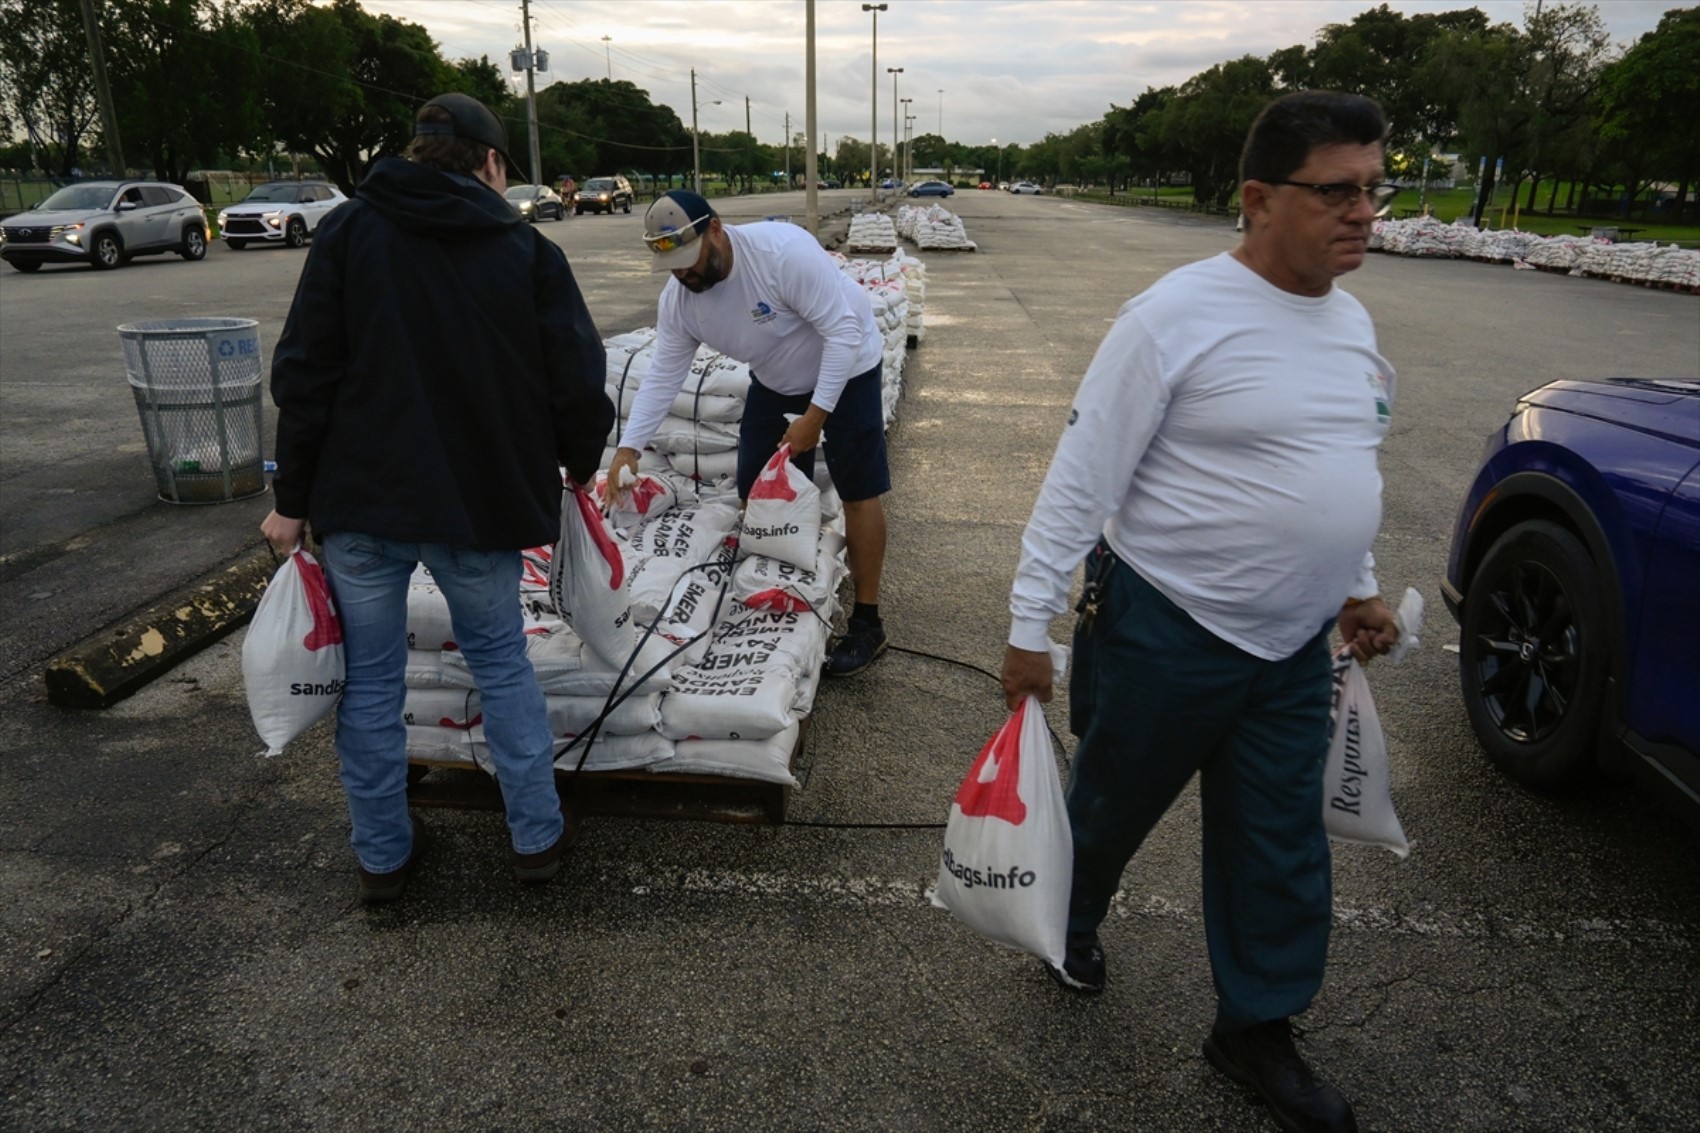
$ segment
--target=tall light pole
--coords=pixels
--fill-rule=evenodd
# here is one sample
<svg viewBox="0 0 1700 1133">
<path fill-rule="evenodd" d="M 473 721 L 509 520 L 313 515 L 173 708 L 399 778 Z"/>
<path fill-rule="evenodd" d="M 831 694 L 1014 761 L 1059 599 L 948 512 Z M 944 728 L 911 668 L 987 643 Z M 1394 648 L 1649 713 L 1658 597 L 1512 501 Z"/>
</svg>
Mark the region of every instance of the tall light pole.
<svg viewBox="0 0 1700 1133">
<path fill-rule="evenodd" d="M 607 72 L 609 81 L 611 81 L 611 57 L 609 45 L 611 42 L 611 36 L 605 34 L 601 39 L 605 46 L 605 58 L 607 65 Z"/>
<path fill-rule="evenodd" d="M 894 181 L 898 180 L 897 171 L 897 152 L 899 144 L 898 133 L 898 110 L 897 75 L 903 73 L 904 68 L 886 68 L 893 77 L 893 103 L 892 107 L 893 121 L 892 131 L 893 147 L 892 159 L 893 163 L 892 172 Z"/>
<path fill-rule="evenodd" d="M 997 160 L 996 177 L 994 184 L 1001 187 L 1001 147 L 998 143 L 995 137 L 991 139 L 992 143 L 997 150 Z"/>
<path fill-rule="evenodd" d="M 909 105 L 913 102 L 913 98 L 902 98 L 901 101 L 904 125 L 903 137 L 906 141 L 908 134 L 908 123 L 912 120 L 909 113 Z M 899 180 L 907 181 L 907 161 L 897 161 L 896 154 L 893 161 L 897 164 L 897 169 L 903 172 L 897 176 Z"/>
<path fill-rule="evenodd" d="M 938 133 L 942 140 L 943 137 L 943 129 L 942 125 L 943 115 L 943 105 L 945 90 L 941 87 L 937 92 L 939 96 L 938 119 Z"/>
<path fill-rule="evenodd" d="M 534 52 L 531 33 L 531 18 L 529 14 L 529 0 L 521 0 L 524 35 L 524 55 L 527 98 L 528 138 L 530 153 L 530 183 L 535 186 L 540 184 L 540 157 L 535 95 L 535 73 L 539 66 L 539 53 Z"/>
<path fill-rule="evenodd" d="M 696 79 L 694 67 L 691 72 L 692 134 L 693 164 L 693 191 L 700 195 L 702 191 L 700 164 L 698 121 L 698 103 L 696 95 Z M 722 100 L 713 100 L 710 105 L 719 105 Z"/>
<path fill-rule="evenodd" d="M 872 38 L 871 99 L 870 130 L 870 195 L 877 200 L 877 88 L 878 84 L 877 47 L 877 24 L 879 12 L 888 10 L 889 3 L 862 3 L 861 10 L 873 13 Z"/>
</svg>

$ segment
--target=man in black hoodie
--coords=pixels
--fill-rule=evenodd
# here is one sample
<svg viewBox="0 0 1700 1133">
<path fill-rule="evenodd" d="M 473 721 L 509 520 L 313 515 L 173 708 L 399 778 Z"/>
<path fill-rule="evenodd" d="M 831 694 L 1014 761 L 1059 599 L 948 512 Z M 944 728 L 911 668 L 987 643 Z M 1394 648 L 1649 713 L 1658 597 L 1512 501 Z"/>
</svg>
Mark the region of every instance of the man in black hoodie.
<svg viewBox="0 0 1700 1133">
<path fill-rule="evenodd" d="M 343 625 L 348 674 L 337 716 L 336 742 L 351 819 L 363 903 L 399 898 L 422 849 L 422 828 L 408 817 L 403 721 L 407 589 L 417 564 L 424 563 L 448 601 L 457 642 L 479 684 L 485 732 L 504 797 L 518 879 L 535 882 L 552 878 L 575 831 L 565 820 L 553 777 L 553 741 L 541 692 L 525 653 L 518 588 L 522 549 L 554 544 L 559 534 L 562 469 L 580 484 L 593 478 L 615 414 L 604 390 L 605 351 L 564 255 L 505 202 L 507 131 L 491 110 L 464 94 L 446 94 L 421 107 L 406 158 L 380 159 L 350 201 L 325 218 L 318 229 L 272 364 L 272 396 L 278 408 L 276 506 L 261 531 L 280 552 L 295 548 L 310 521 Z"/>
</svg>

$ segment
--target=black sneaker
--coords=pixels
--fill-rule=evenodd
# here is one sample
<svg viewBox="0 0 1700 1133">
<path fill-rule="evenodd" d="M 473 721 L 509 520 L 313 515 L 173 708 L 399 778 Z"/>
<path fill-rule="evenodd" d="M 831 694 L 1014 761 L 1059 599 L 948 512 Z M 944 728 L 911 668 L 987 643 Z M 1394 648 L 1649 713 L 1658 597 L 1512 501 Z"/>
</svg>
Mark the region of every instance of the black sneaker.
<svg viewBox="0 0 1700 1133">
<path fill-rule="evenodd" d="M 361 866 L 357 868 L 358 882 L 358 899 L 360 903 L 369 905 L 393 902 L 402 895 L 411 876 L 427 847 L 429 841 L 424 827 L 417 817 L 410 816 L 412 831 L 412 846 L 407 861 L 398 869 L 384 873 L 373 873 Z"/>
<path fill-rule="evenodd" d="M 1294 1047 L 1289 1020 L 1284 1018 L 1229 1032 L 1214 1029 L 1202 1046 L 1207 1060 L 1230 1078 L 1256 1093 L 1268 1106 L 1278 1125 L 1291 1133 L 1356 1133 L 1357 1125 L 1351 1105 L 1339 1089 L 1317 1078 Z"/>
<path fill-rule="evenodd" d="M 825 661 L 824 672 L 830 676 L 849 676 L 864 670 L 887 648 L 888 642 L 882 624 L 868 622 L 852 617 L 849 621 L 846 633 L 834 643 Z"/>
<path fill-rule="evenodd" d="M 1046 961 L 1042 961 L 1045 970 L 1059 985 L 1068 990 L 1082 995 L 1098 995 L 1104 990 L 1107 980 L 1106 961 L 1097 933 L 1093 932 L 1070 932 L 1066 938 L 1064 964 L 1061 970 Z"/>
</svg>

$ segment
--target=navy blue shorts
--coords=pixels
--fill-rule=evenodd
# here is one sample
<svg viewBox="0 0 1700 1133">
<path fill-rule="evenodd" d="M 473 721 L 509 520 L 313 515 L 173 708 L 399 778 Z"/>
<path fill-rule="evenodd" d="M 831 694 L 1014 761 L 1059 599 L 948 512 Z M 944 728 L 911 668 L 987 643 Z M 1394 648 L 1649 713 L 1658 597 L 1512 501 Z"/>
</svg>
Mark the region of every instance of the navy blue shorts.
<svg viewBox="0 0 1700 1133">
<path fill-rule="evenodd" d="M 885 442 L 881 386 L 882 363 L 871 369 L 850 379 L 823 428 L 827 466 L 837 492 L 846 503 L 880 497 L 891 489 Z M 740 499 L 747 499 L 756 479 L 781 442 L 789 425 L 784 415 L 801 415 L 810 407 L 812 394 L 784 395 L 766 388 L 753 374 L 740 427 L 737 481 Z M 793 455 L 792 462 L 807 475 L 813 476 L 815 451 Z"/>
</svg>

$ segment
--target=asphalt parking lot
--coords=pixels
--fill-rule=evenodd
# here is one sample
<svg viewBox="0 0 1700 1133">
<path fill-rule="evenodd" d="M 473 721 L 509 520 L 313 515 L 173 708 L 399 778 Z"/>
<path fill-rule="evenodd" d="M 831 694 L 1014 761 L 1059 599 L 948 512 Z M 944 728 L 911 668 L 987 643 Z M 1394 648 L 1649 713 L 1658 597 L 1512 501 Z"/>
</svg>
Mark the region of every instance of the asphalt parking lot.
<svg viewBox="0 0 1700 1133">
<path fill-rule="evenodd" d="M 431 811 L 435 846 L 403 903 L 374 913 L 353 907 L 354 865 L 326 727 L 271 761 L 256 758 L 233 634 L 111 710 L 73 713 L 46 704 L 39 670 L 56 653 L 257 547 L 266 498 L 192 509 L 157 502 L 113 327 L 136 318 L 217 314 L 258 318 L 264 350 L 275 346 L 304 252 L 215 246 L 203 263 L 151 258 L 107 274 L 69 267 L 0 275 L 0 891 L 0 1129 L 340 1128 L 1234 1130 L 1275 1127 L 1198 1055 L 1213 1006 L 1200 914 L 1197 794 L 1187 791 L 1135 860 L 1104 932 L 1112 983 L 1098 1001 L 1066 999 L 1028 958 L 987 946 L 925 901 L 956 781 L 1003 713 L 991 678 L 902 653 L 821 692 L 786 827 L 591 819 L 561 878 L 537 892 L 513 884 L 498 816 Z M 1555 801 L 1521 791 L 1489 768 L 1466 727 L 1439 584 L 1455 511 L 1486 436 L 1522 391 L 1556 376 L 1700 374 L 1700 299 L 1478 264 L 1375 257 L 1351 279 L 1399 373 L 1377 573 L 1388 592 L 1416 585 L 1430 603 L 1423 646 L 1405 665 L 1372 668 L 1411 858 L 1353 845 L 1335 849 L 1335 930 L 1324 993 L 1304 1021 L 1303 1050 L 1354 1099 L 1365 1130 L 1700 1129 L 1700 838 L 1631 789 Z M 995 669 L 1019 535 L 1079 378 L 1121 302 L 1169 269 L 1231 246 L 1224 221 L 965 191 L 950 199 L 980 252 L 928 256 L 927 337 L 911 356 L 892 444 L 891 542 L 883 607 L 897 644 Z M 544 224 L 566 250 L 604 335 L 650 323 L 661 280 L 647 271 L 638 213 Z M 726 203 L 730 221 L 804 211 L 796 194 Z"/>
</svg>

